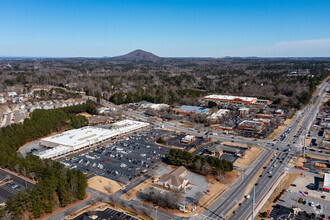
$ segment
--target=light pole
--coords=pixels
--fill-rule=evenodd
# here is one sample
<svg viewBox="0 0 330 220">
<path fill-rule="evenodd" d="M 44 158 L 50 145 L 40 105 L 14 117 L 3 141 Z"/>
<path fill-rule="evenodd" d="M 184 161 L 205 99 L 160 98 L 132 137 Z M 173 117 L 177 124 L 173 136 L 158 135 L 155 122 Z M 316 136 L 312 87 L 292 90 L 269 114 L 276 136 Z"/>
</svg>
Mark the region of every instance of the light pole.
<svg viewBox="0 0 330 220">
<path fill-rule="evenodd" d="M 253 186 L 253 192 L 252 207 L 252 220 L 254 220 L 254 212 L 255 198 L 255 183 Z"/>
<path fill-rule="evenodd" d="M 305 128 L 304 142 L 303 151 L 303 159 L 305 159 L 305 152 L 306 138 L 307 132 L 307 128 Z"/>
<path fill-rule="evenodd" d="M 157 216 L 158 206 L 154 207 L 156 208 L 156 213 L 155 220 L 157 220 Z"/>
</svg>

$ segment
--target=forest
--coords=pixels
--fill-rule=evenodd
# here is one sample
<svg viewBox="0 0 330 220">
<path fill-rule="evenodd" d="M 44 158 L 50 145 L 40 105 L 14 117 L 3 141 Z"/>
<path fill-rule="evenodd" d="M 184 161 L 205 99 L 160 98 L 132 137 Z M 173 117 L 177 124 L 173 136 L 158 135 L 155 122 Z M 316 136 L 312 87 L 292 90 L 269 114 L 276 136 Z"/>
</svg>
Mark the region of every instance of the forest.
<svg viewBox="0 0 330 220">
<path fill-rule="evenodd" d="M 29 119 L 25 119 L 23 123 L 10 125 L 5 127 L 0 130 L 0 167 L 9 169 L 37 182 L 32 189 L 27 189 L 18 193 L 15 197 L 11 197 L 7 200 L 6 207 L 1 210 L 1 218 L 18 219 L 25 215 L 35 218 L 41 217 L 43 213 L 51 213 L 56 207 L 63 207 L 71 203 L 84 198 L 87 185 L 87 177 L 79 170 L 72 170 L 67 168 L 59 162 L 48 159 L 43 160 L 36 156 L 30 153 L 26 157 L 22 157 L 17 151 L 19 147 L 29 142 L 51 134 L 69 129 L 82 127 L 88 124 L 87 118 L 76 114 L 82 112 L 87 112 L 91 114 L 95 114 L 95 106 L 90 100 L 84 104 L 62 108 L 49 110 L 35 110 L 31 115 Z"/>
<path fill-rule="evenodd" d="M 30 85 L 49 85 L 62 87 L 72 91 L 80 91 L 96 97 L 102 97 L 117 104 L 136 102 L 144 100 L 156 103 L 166 103 L 171 105 L 198 104 L 198 99 L 205 95 L 211 94 L 238 95 L 255 97 L 272 100 L 274 107 L 283 109 L 300 108 L 308 102 L 317 85 L 326 77 L 330 75 L 330 58 L 212 58 L 160 58 L 154 55 L 149 58 L 141 53 L 141 60 L 130 60 L 128 56 L 124 59 L 106 58 L 34 59 L 11 60 L 0 59 L 0 91 L 7 91 L 18 85 L 24 85 L 27 91 Z"/>
<path fill-rule="evenodd" d="M 217 172 L 224 173 L 228 172 L 233 170 L 233 165 L 230 161 L 224 160 L 222 160 L 218 158 L 209 156 L 203 157 L 197 155 L 197 156 L 189 152 L 177 149 L 171 149 L 167 156 L 167 158 L 170 164 L 178 166 L 184 166 L 189 168 L 195 171 L 200 171 L 204 174 L 210 174 L 212 173 L 216 174 Z"/>
</svg>

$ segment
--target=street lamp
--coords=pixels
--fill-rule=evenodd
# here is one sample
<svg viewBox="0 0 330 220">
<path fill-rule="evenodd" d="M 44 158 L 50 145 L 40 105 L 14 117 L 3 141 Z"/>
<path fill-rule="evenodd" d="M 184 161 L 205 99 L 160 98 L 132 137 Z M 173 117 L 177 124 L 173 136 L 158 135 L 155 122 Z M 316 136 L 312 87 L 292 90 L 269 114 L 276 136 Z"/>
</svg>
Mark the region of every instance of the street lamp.
<svg viewBox="0 0 330 220">
<path fill-rule="evenodd" d="M 255 204 L 255 183 L 253 186 L 253 192 L 252 207 L 252 220 L 254 220 L 254 210 L 255 206 L 254 208 Z"/>
<path fill-rule="evenodd" d="M 158 206 L 155 206 L 156 210 L 156 213 L 155 220 L 157 220 L 157 216 Z"/>
</svg>

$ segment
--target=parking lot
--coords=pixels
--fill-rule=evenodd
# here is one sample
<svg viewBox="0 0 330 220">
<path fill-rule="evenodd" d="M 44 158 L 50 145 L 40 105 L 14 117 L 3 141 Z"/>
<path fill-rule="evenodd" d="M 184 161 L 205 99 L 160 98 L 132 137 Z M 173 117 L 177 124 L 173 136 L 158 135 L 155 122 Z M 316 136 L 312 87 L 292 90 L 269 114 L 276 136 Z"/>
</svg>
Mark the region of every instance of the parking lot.
<svg viewBox="0 0 330 220">
<path fill-rule="evenodd" d="M 138 220 L 138 219 L 124 213 L 110 208 L 108 208 L 103 211 L 95 211 L 95 213 L 94 215 L 98 217 L 96 218 L 94 219 L 96 220 L 117 220 Z M 79 220 L 88 219 L 85 217 L 89 216 L 85 213 L 82 214 L 72 220 Z"/>
<path fill-rule="evenodd" d="M 31 188 L 34 186 L 33 184 L 18 177 L 4 170 L 0 169 L 0 203 L 1 203 L 5 202 L 8 198 L 8 197 L 12 195 L 13 196 L 17 194 L 19 190 L 24 190 L 27 186 L 27 188 Z"/>
<path fill-rule="evenodd" d="M 187 144 L 181 143 L 182 138 L 186 136 L 185 134 L 181 134 L 179 135 L 173 134 L 172 137 L 168 138 L 165 142 L 166 145 L 174 146 L 183 148 L 187 150 L 191 149 L 192 148 L 196 147 L 204 143 L 205 141 L 206 140 L 202 137 L 195 137 L 195 141 L 194 141 L 191 143 Z"/>
<path fill-rule="evenodd" d="M 328 217 L 330 216 L 330 209 L 329 200 L 330 196 L 328 192 L 325 192 L 316 190 L 318 183 L 317 184 L 318 177 L 306 176 L 304 177 L 299 177 L 295 179 L 295 180 L 281 198 L 278 203 L 278 205 L 288 207 L 292 207 L 294 206 L 299 208 L 309 214 L 314 213 L 316 216 L 321 217 L 323 216 Z M 302 203 L 298 203 L 299 197 L 305 201 Z M 301 195 L 298 191 L 304 192 L 305 196 Z"/>
<path fill-rule="evenodd" d="M 153 168 L 157 166 L 157 162 L 161 161 L 166 156 L 170 149 L 156 144 L 155 142 L 159 137 L 168 131 L 153 129 L 151 131 L 139 132 L 123 138 L 118 141 L 104 143 L 94 148 L 58 159 L 67 166 L 82 170 L 84 173 L 103 176 L 125 184 L 130 181 L 148 172 Z"/>
<path fill-rule="evenodd" d="M 315 216 L 322 217 L 329 217 L 330 215 L 330 205 L 328 201 L 323 199 L 320 199 L 312 197 L 304 197 L 302 196 L 298 193 L 294 192 L 290 193 L 291 192 L 286 192 L 282 197 L 279 202 L 278 204 L 287 207 L 291 207 L 295 206 L 308 213 L 313 213 L 317 215 Z M 298 203 L 298 198 L 302 198 L 304 199 L 304 203 Z"/>
</svg>

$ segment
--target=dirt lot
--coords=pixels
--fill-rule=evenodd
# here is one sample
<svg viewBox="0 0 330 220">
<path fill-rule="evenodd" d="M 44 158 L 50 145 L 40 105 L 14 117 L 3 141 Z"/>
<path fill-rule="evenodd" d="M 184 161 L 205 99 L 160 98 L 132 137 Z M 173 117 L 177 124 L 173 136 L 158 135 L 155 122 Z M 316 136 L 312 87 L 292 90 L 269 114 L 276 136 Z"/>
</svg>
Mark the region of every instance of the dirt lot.
<svg viewBox="0 0 330 220">
<path fill-rule="evenodd" d="M 286 124 L 291 124 L 293 121 L 293 119 L 294 121 L 297 116 L 297 114 L 296 114 L 291 118 L 289 118 L 284 121 L 284 124 L 288 125 Z"/>
<path fill-rule="evenodd" d="M 188 128 L 194 128 L 194 126 L 190 124 L 186 123 L 180 123 L 180 122 L 176 124 L 179 126 L 180 126 Z"/>
<path fill-rule="evenodd" d="M 113 180 L 100 176 L 96 176 L 89 179 L 88 180 L 88 186 L 94 189 L 104 193 L 111 194 L 116 192 L 121 189 L 124 185 Z M 105 187 L 109 185 L 110 182 L 112 188 L 112 192 L 110 193 L 103 187 Z"/>
<path fill-rule="evenodd" d="M 276 138 L 278 138 L 279 135 L 285 130 L 286 126 L 282 125 L 281 126 L 277 126 L 279 127 L 275 129 L 266 139 L 267 140 L 272 140 Z"/>
<path fill-rule="evenodd" d="M 276 188 L 272 194 L 268 199 L 265 204 L 260 210 L 260 213 L 264 212 L 268 210 L 272 210 L 272 207 L 275 205 L 274 200 L 280 193 L 283 189 L 288 189 L 289 187 L 299 175 L 300 174 L 292 173 L 287 173 L 287 175 L 282 179 L 280 183 Z M 257 219 L 261 219 L 258 215 L 256 218 Z"/>
<path fill-rule="evenodd" d="M 305 141 L 305 145 L 306 147 L 310 145 L 311 141 L 311 139 L 310 138 L 306 138 Z"/>
<path fill-rule="evenodd" d="M 298 162 L 296 158 L 293 159 L 293 164 L 292 162 L 293 167 L 303 167 L 304 159 L 301 157 L 299 157 L 298 160 Z"/>
<path fill-rule="evenodd" d="M 249 147 L 245 144 L 236 143 L 230 142 L 223 142 L 222 144 L 226 145 L 240 147 L 247 148 Z"/>
<path fill-rule="evenodd" d="M 256 158 L 264 151 L 262 148 L 258 147 L 251 147 L 250 149 L 246 150 L 243 157 L 242 158 L 238 158 L 234 163 L 234 166 L 242 168 L 245 168 L 251 165 Z"/>
<path fill-rule="evenodd" d="M 228 178 L 226 178 L 226 181 L 222 181 L 220 182 L 214 179 L 214 177 L 206 177 L 208 181 L 208 186 L 211 186 L 210 193 L 211 194 L 205 194 L 201 199 L 199 203 L 199 206 L 197 206 L 197 210 L 201 208 L 206 206 L 206 207 L 214 202 L 218 195 L 224 192 L 227 187 L 233 182 L 236 180 L 239 174 L 238 172 L 234 170 L 227 174 L 228 176 Z"/>
<path fill-rule="evenodd" d="M 130 200 L 136 197 L 141 191 L 142 188 L 143 190 L 149 187 L 150 183 L 151 184 L 153 180 L 154 179 L 158 178 L 160 176 L 155 175 L 154 178 L 153 177 L 150 178 L 138 185 L 129 191 L 122 195 L 122 199 L 123 198 L 127 200 Z"/>
</svg>

